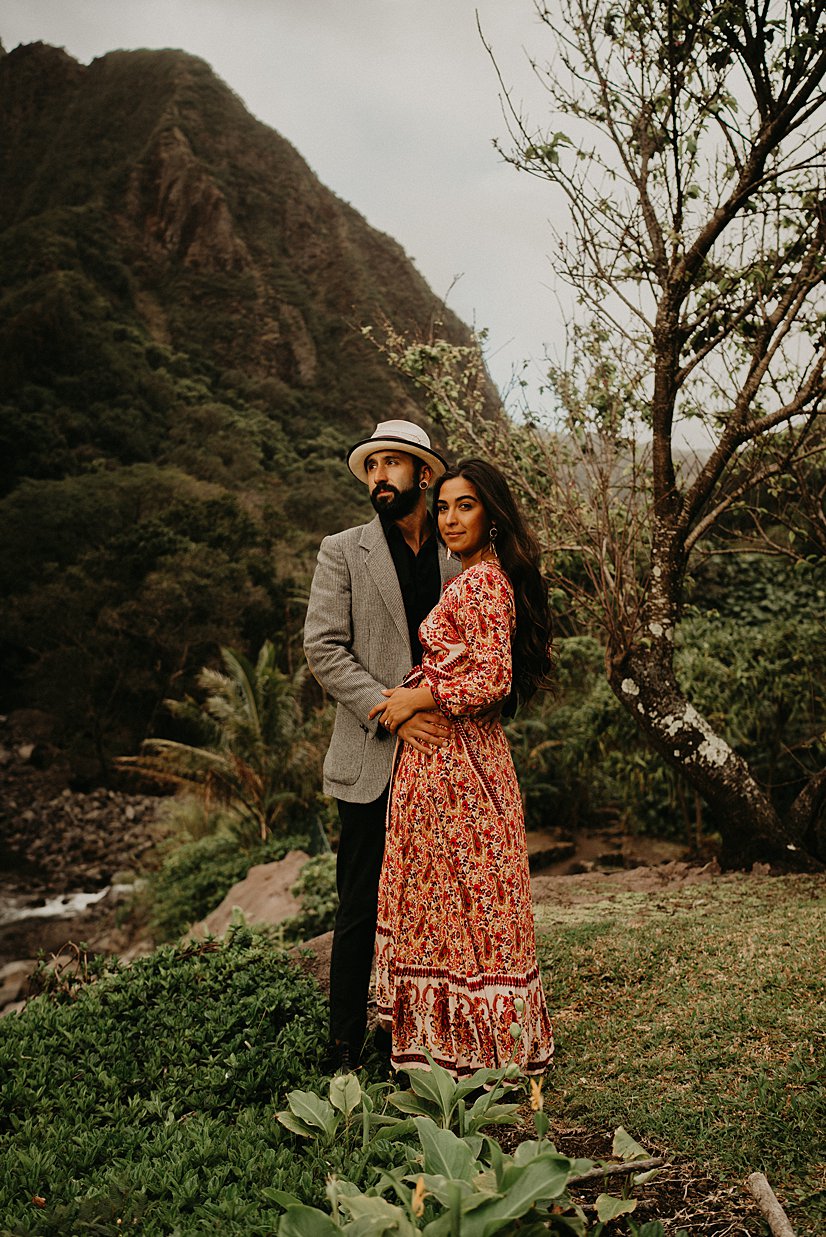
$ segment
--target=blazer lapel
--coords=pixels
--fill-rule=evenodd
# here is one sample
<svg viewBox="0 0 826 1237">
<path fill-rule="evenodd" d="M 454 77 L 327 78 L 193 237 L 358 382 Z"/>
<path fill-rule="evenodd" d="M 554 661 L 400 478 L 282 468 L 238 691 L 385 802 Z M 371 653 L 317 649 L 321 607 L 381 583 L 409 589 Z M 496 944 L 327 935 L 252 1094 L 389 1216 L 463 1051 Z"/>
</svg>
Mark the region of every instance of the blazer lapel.
<svg viewBox="0 0 826 1237">
<path fill-rule="evenodd" d="M 379 517 L 377 516 L 364 529 L 359 544 L 366 553 L 366 566 L 388 611 L 393 622 L 409 646 L 409 633 L 401 590 L 393 561 Z"/>
</svg>

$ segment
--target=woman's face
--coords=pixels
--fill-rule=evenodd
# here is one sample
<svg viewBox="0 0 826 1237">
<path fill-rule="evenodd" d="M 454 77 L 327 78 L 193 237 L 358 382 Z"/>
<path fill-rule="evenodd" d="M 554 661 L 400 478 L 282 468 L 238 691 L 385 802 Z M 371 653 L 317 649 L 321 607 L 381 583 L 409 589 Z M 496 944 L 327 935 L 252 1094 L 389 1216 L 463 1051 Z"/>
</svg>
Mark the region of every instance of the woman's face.
<svg viewBox="0 0 826 1237">
<path fill-rule="evenodd" d="M 448 549 L 462 559 L 464 566 L 480 561 L 484 550 L 488 548 L 491 522 L 472 482 L 462 476 L 443 482 L 436 506 L 436 511 L 440 535 Z"/>
</svg>

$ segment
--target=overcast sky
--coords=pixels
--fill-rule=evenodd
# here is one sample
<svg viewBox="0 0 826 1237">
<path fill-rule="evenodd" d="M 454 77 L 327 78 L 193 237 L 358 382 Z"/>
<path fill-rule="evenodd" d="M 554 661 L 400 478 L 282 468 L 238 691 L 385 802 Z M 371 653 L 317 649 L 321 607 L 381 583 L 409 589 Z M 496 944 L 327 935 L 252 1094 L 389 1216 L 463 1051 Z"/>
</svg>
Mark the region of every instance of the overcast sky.
<svg viewBox="0 0 826 1237">
<path fill-rule="evenodd" d="M 476 30 L 476 11 L 514 97 L 539 123 L 547 114 L 547 100 L 532 73 L 525 52 L 547 59 L 554 53 L 531 0 L 2 0 L 0 36 L 6 49 L 39 40 L 62 47 L 83 63 L 116 48 L 180 48 L 204 58 L 260 119 L 283 135 L 299 150 L 323 183 L 400 243 L 439 297 L 460 277 L 447 302 L 469 324 L 490 329 L 489 366 L 501 389 L 526 359 L 532 390 L 539 386 L 545 349 L 561 345 L 562 323 L 551 285 L 549 218 L 563 207 L 553 187 L 513 170 L 493 148 L 492 138 L 507 139 L 496 73 Z"/>
</svg>

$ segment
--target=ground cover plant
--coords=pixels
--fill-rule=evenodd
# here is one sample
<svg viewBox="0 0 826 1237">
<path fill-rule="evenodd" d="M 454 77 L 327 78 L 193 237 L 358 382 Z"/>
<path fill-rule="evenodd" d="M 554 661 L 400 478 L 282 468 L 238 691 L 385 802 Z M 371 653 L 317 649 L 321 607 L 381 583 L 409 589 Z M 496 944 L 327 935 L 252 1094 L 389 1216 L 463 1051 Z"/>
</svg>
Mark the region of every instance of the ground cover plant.
<svg viewBox="0 0 826 1237">
<path fill-rule="evenodd" d="M 313 1083 L 325 1036 L 326 1013 L 319 989 L 287 957 L 243 928 L 230 933 L 225 941 L 164 948 L 124 969 L 97 965 L 82 985 L 62 981 L 0 1024 L 0 1230 L 3 1234 L 98 1233 L 134 1230 L 144 1234 L 273 1232 L 281 1209 L 265 1200 L 261 1190 L 278 1182 L 312 1200 L 319 1195 L 318 1172 L 295 1157 L 292 1139 L 273 1118 L 274 1100 L 292 1087 Z"/>
</svg>

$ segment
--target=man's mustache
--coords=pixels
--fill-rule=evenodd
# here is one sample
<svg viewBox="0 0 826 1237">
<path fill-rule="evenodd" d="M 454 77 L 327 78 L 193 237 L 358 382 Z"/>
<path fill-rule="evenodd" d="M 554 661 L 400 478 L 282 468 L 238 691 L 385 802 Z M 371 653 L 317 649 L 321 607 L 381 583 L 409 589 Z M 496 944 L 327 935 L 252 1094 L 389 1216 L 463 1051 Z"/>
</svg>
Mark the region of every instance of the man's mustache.
<svg viewBox="0 0 826 1237">
<path fill-rule="evenodd" d="M 397 496 L 399 492 L 395 487 L 387 484 L 378 484 L 373 491 L 374 497 L 383 493 L 393 494 Z"/>
</svg>

